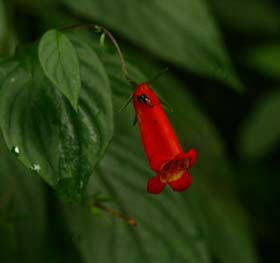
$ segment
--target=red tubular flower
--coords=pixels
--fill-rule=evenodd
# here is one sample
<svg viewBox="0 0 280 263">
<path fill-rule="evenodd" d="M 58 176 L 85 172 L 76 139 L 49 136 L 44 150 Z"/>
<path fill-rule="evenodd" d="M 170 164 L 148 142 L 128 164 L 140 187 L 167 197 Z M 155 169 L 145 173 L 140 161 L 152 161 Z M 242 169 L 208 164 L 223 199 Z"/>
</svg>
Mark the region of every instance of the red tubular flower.
<svg viewBox="0 0 280 263">
<path fill-rule="evenodd" d="M 150 193 L 157 194 L 162 191 L 166 184 L 169 184 L 174 191 L 183 191 L 189 187 L 192 181 L 188 169 L 193 165 L 196 160 L 196 152 L 194 149 L 190 149 L 187 153 L 184 153 L 182 148 L 178 141 L 175 133 L 163 109 L 159 100 L 154 92 L 149 87 L 147 83 L 143 83 L 138 86 L 133 96 L 133 100 L 141 135 L 142 141 L 147 158 L 151 167 L 158 175 L 148 180 L 147 191 Z"/>
</svg>

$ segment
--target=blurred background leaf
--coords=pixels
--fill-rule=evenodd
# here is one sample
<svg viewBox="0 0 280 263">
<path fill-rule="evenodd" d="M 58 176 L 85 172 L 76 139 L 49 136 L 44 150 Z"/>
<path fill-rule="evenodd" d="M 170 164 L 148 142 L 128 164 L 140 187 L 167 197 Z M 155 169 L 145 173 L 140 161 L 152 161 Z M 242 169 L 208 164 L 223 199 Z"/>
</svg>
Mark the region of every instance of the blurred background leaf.
<svg viewBox="0 0 280 263">
<path fill-rule="evenodd" d="M 1 50 L 1 54 L 3 51 L 2 52 L 3 47 L 2 46 L 4 41 L 7 29 L 6 15 L 5 13 L 3 1 L 1 0 L 0 3 L 0 26 L 1 24 L 0 29 L 0 36 Z"/>
<path fill-rule="evenodd" d="M 244 33 L 256 35 L 261 34 L 274 34 L 279 32 L 280 26 L 280 15 L 277 8 L 277 4 L 274 3 L 274 1 L 260 0 L 222 0 L 224 1 L 216 0 L 210 0 L 214 12 L 217 16 L 223 26 Z"/>
<path fill-rule="evenodd" d="M 9 54 L 13 52 L 15 48 L 15 42 L 13 28 L 12 30 L 11 25 L 8 14 L 9 14 L 8 10 L 9 4 L 5 2 L 7 1 L 1 0 L 0 1 L 0 55 L 7 53 Z"/>
<path fill-rule="evenodd" d="M 269 45 L 257 47 L 252 49 L 248 51 L 247 56 L 246 55 L 248 66 L 249 66 L 255 69 L 259 72 L 267 76 L 279 81 L 280 79 L 280 63 L 279 65 L 280 57 L 280 44 L 272 44 L 274 45 Z"/>
<path fill-rule="evenodd" d="M 7 151 L 1 133 L 0 136 L 0 192 L 0 254 L 1 262 L 27 262 L 34 263 L 38 262 L 49 263 L 61 262 L 60 257 L 70 262 L 80 262 L 80 256 L 71 241 L 67 236 L 65 229 L 62 236 L 60 235 L 64 228 L 60 218 L 55 215 L 59 213 L 55 211 L 50 192 L 43 183 L 34 173 L 23 166 Z"/>
<path fill-rule="evenodd" d="M 78 2 L 74 0 L 62 0 L 75 13 L 95 22 L 97 21 L 119 32 L 120 34 L 139 47 L 147 50 L 153 54 L 163 59 L 192 71 L 196 73 L 220 79 L 228 83 L 238 90 L 242 89 L 242 85 L 239 81 L 233 69 L 223 45 L 222 38 L 216 26 L 213 18 L 204 0 L 194 1 L 190 0 L 186 1 L 178 0 L 171 2 L 167 0 L 143 2 L 135 0 L 128 1 L 124 0 L 116 2 L 112 0 L 100 1 L 83 0 Z"/>
<path fill-rule="evenodd" d="M 258 103 L 248 119 L 245 123 L 242 132 L 241 130 L 239 145 L 240 154 L 243 154 L 246 158 L 251 159 L 256 159 L 261 158 L 269 154 L 279 146 L 280 140 L 280 125 L 279 118 L 278 114 L 280 110 L 280 92 L 277 90 L 268 96 L 264 98 Z"/>
<path fill-rule="evenodd" d="M 43 185 L 39 179 L 32 176 L 31 173 L 26 171 L 19 163 L 15 161 L 15 158 L 8 153 L 2 139 L 2 134 L 0 134 L 0 193 L 0 240 L 1 262 L 15 262 L 23 258 L 27 262 L 36 262 L 45 245 L 46 229 L 47 222 L 45 202 L 45 195 Z"/>
</svg>

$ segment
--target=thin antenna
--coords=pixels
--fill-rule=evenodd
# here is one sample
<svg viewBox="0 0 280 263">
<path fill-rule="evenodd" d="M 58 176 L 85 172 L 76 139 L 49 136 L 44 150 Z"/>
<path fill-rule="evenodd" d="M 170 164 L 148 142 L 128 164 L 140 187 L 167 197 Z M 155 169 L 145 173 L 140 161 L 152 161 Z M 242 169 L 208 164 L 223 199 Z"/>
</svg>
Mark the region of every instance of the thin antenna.
<svg viewBox="0 0 280 263">
<path fill-rule="evenodd" d="M 118 43 L 110 31 L 104 27 L 99 25 L 93 24 L 79 24 L 70 26 L 62 28 L 61 29 L 62 31 L 74 29 L 83 28 L 93 28 L 98 32 L 103 32 L 108 36 L 115 47 L 117 51 L 122 68 L 123 75 L 125 79 L 129 82 L 129 83 L 134 89 L 137 85 L 138 84 L 134 81 L 130 79 L 128 72 L 127 66 L 124 59 L 123 54 L 119 45 L 118 44 Z"/>
<path fill-rule="evenodd" d="M 159 78 L 170 69 L 167 68 L 165 68 L 159 72 L 149 80 L 145 82 L 148 84 L 150 84 L 155 81 Z"/>
</svg>

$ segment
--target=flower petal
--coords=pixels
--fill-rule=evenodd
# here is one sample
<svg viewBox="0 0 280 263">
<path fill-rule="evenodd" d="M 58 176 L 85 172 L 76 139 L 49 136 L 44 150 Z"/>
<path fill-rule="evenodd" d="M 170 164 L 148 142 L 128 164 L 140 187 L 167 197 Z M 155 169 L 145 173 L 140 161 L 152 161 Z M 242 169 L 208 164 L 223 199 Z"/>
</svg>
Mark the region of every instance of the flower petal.
<svg viewBox="0 0 280 263">
<path fill-rule="evenodd" d="M 186 154 L 188 159 L 189 159 L 189 167 L 192 167 L 193 165 L 196 161 L 197 156 L 196 149 L 195 151 L 192 147 Z"/>
<path fill-rule="evenodd" d="M 192 167 L 193 165 L 196 161 L 196 159 L 197 155 L 196 150 L 195 151 L 192 147 L 187 153 L 181 152 L 183 153 L 178 154 L 176 157 L 177 160 L 179 160 L 187 158 L 189 160 L 189 164 L 188 168 Z"/>
<path fill-rule="evenodd" d="M 159 194 L 164 188 L 166 184 L 161 181 L 160 179 L 160 175 L 156 175 L 156 176 L 151 178 L 151 179 L 148 180 L 147 189 L 148 192 L 154 194 Z"/>
<path fill-rule="evenodd" d="M 186 189 L 191 185 L 192 179 L 188 172 L 184 172 L 184 174 L 178 179 L 174 181 L 169 182 L 169 184 L 174 191 L 184 191 Z"/>
<path fill-rule="evenodd" d="M 170 157 L 160 154 L 153 154 L 155 155 L 151 156 L 150 160 L 149 160 L 151 168 L 156 172 L 160 172 L 162 165 L 170 159 Z"/>
</svg>

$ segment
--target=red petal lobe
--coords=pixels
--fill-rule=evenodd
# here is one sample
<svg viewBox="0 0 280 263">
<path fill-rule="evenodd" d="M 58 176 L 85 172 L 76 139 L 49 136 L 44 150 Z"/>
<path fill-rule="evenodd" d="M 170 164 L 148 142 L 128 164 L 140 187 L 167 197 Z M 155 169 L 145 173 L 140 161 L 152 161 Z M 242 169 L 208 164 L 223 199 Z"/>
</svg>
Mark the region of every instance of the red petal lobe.
<svg viewBox="0 0 280 263">
<path fill-rule="evenodd" d="M 169 182 L 169 184 L 174 191 L 179 191 L 181 192 L 188 188 L 191 185 L 192 179 L 188 172 L 186 172 L 177 180 Z"/>
<path fill-rule="evenodd" d="M 196 162 L 197 154 L 195 150 L 191 148 L 186 154 L 186 156 L 189 160 L 189 167 L 192 167 L 195 162 Z"/>
<path fill-rule="evenodd" d="M 160 177 L 161 176 L 157 175 L 156 176 L 151 178 L 151 179 L 148 180 L 147 189 L 148 192 L 154 194 L 159 194 L 164 188 L 166 184 L 162 182 L 161 183 Z"/>
</svg>

